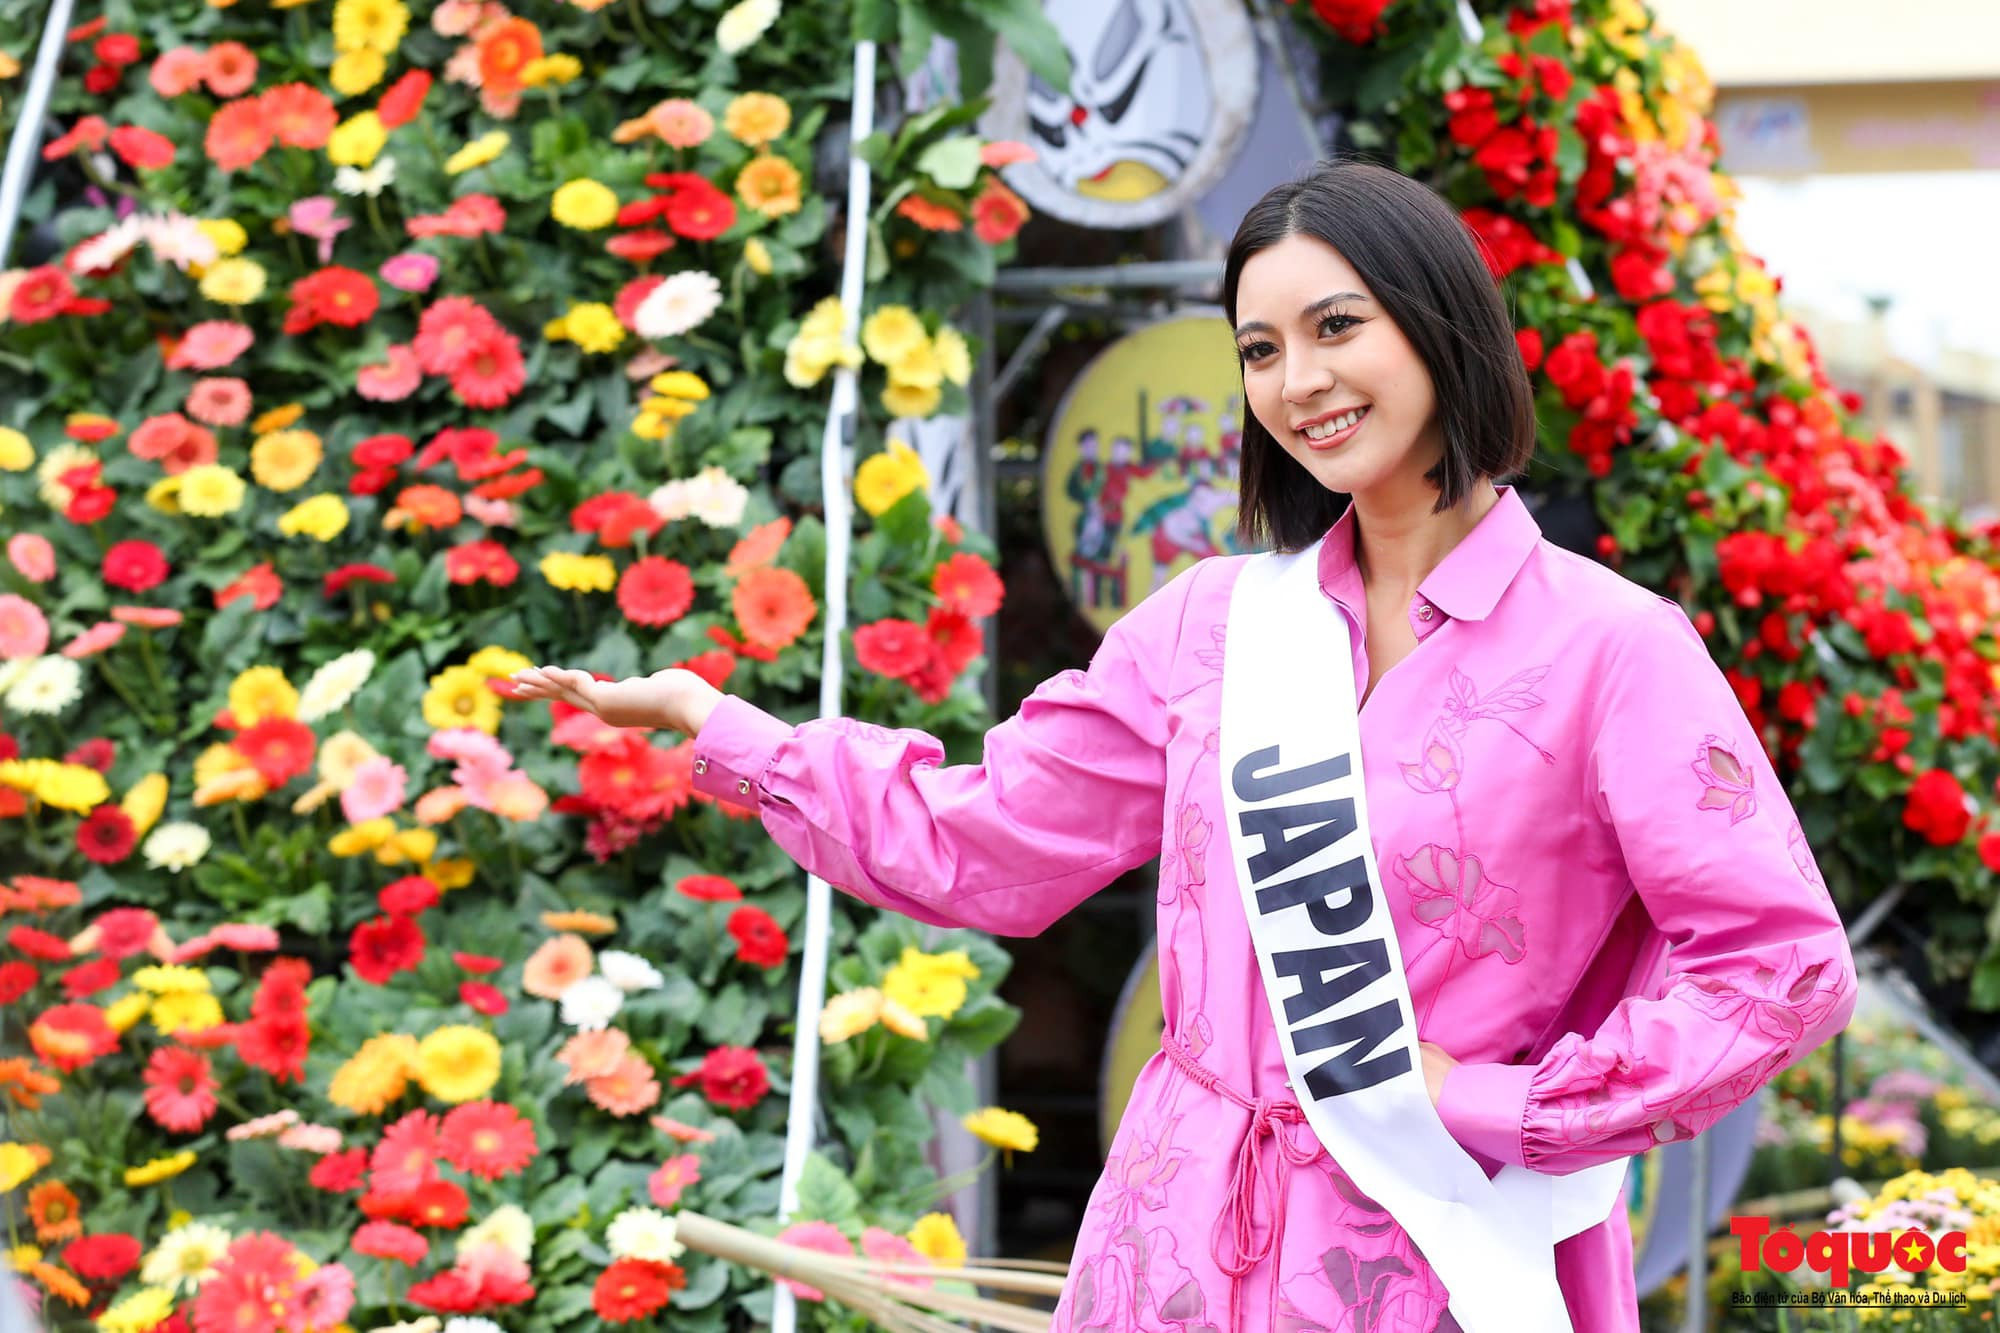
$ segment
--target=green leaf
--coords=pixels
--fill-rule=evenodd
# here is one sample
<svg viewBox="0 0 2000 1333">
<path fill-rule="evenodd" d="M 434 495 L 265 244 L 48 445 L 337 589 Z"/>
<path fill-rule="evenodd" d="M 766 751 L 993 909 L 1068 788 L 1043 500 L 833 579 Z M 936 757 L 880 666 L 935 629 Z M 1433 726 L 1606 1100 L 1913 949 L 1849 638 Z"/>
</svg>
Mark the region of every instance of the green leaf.
<svg viewBox="0 0 2000 1333">
<path fill-rule="evenodd" d="M 1039 0 L 972 0 L 969 8 L 995 31 L 1031 70 L 1056 89 L 1068 91 L 1071 72 L 1070 57 L 1058 31 L 1045 13 Z"/>
<path fill-rule="evenodd" d="M 930 15 L 934 26 L 955 44 L 957 58 L 960 98 L 966 100 L 984 96 L 992 86 L 995 43 L 993 30 L 962 12 L 940 10 Z"/>
<path fill-rule="evenodd" d="M 2000 1009 L 2000 945 L 1990 945 L 1976 967 L 1971 978 L 1970 999 L 1974 1008 L 1985 1011 Z"/>
<path fill-rule="evenodd" d="M 819 1152 L 807 1156 L 799 1181 L 797 1218 L 805 1220 L 824 1220 L 839 1226 L 859 1226 L 860 1196 L 844 1174 Z"/>
<path fill-rule="evenodd" d="M 907 9 L 908 5 L 898 5 L 895 0 L 855 0 L 852 34 L 854 42 L 869 41 L 886 44 L 893 39 L 895 12 L 898 8 Z"/>
<path fill-rule="evenodd" d="M 918 157 L 917 168 L 927 174 L 940 186 L 950 189 L 968 189 L 974 184 L 981 168 L 980 141 L 972 136 L 959 136 L 933 143 Z"/>
</svg>

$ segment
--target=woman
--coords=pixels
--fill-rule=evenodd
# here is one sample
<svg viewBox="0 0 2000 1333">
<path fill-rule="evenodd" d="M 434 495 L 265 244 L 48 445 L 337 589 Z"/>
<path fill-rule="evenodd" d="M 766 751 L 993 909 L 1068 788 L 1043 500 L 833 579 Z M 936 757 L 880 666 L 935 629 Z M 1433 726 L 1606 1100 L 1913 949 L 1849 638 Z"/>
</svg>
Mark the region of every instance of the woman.
<svg viewBox="0 0 2000 1333">
<path fill-rule="evenodd" d="M 1228 254 L 1223 297 L 1241 357 L 1246 404 L 1239 527 L 1287 553 L 1308 602 L 1275 626 L 1231 598 L 1259 556 L 1202 559 L 1114 624 L 1087 670 L 1058 674 L 987 735 L 982 764 L 945 767 L 935 739 L 842 718 L 786 724 L 680 670 L 615 683 L 552 667 L 520 673 L 523 694 L 573 703 L 614 724 L 670 726 L 696 736 L 696 787 L 751 808 L 794 859 L 859 898 L 926 922 L 1032 936 L 1118 874 L 1161 856 L 1158 927 L 1167 1037 L 1139 1078 L 1080 1234 L 1056 1329 L 1279 1330 L 1638 1329 L 1625 1209 L 1603 1193 L 1565 1226 L 1550 1222 L 1559 1179 L 1701 1131 L 1846 1024 L 1856 991 L 1843 928 L 1759 740 L 1680 607 L 1546 542 L 1516 491 L 1493 484 L 1528 465 L 1535 437 L 1530 388 L 1499 292 L 1454 210 L 1424 187 L 1379 167 L 1342 163 L 1271 191 L 1247 215 Z M 1240 888 L 1264 857 L 1293 855 L 1243 803 L 1271 785 L 1280 747 L 1251 753 L 1221 725 L 1226 694 L 1268 723 L 1359 730 L 1361 838 L 1370 876 L 1307 910 L 1378 900 L 1391 937 L 1374 950 L 1390 1025 L 1326 1063 L 1347 1095 L 1377 1076 L 1417 1093 L 1402 1147 L 1364 1114 L 1307 1115 L 1293 1092 L 1321 1075 L 1276 1020 L 1312 986 L 1319 1000 L 1353 989 L 1337 972 L 1289 977 Z M 1547 1187 L 1539 1213 L 1487 1198 L 1481 1220 L 1520 1232 L 1560 1293 L 1538 1316 L 1496 1308 L 1482 1278 L 1450 1291 L 1438 1271 L 1477 1271 L 1448 1224 L 1421 1250 L 1410 1229 L 1430 1208 L 1408 1184 L 1441 1174 L 1467 1199 L 1504 1181 Z M 1271 636 L 1332 633 L 1329 658 L 1228 652 L 1238 624 Z M 1250 681 L 1265 669 L 1301 682 L 1261 700 Z M 1336 1163 L 1323 1138 L 1351 1134 L 1355 1160 Z M 1362 1158 L 1378 1161 L 1372 1191 L 1355 1184 Z M 1314 805 L 1332 838 L 1347 814 Z"/>
</svg>

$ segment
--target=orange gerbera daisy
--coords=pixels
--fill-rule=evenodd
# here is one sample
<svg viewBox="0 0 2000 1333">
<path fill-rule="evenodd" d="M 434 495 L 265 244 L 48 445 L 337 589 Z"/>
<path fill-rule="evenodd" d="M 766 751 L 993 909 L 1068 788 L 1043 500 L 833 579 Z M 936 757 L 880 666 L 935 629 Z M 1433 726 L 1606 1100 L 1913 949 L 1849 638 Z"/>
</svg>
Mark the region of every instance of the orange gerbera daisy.
<svg viewBox="0 0 2000 1333">
<path fill-rule="evenodd" d="M 937 203 L 912 192 L 897 205 L 896 213 L 927 231 L 940 232 L 957 232 L 963 229 L 964 221 L 959 212 L 947 205 Z"/>
<path fill-rule="evenodd" d="M 74 1276 L 62 1269 L 44 1261 L 36 1261 L 27 1271 L 54 1296 L 72 1306 L 81 1308 L 89 1303 L 89 1290 Z"/>
<path fill-rule="evenodd" d="M 766 648 L 781 649 L 796 641 L 811 623 L 817 612 L 817 606 L 804 580 L 795 572 L 783 568 L 764 567 L 749 570 L 738 581 L 732 599 L 732 608 L 746 638 Z"/>
<path fill-rule="evenodd" d="M 39 1240 L 45 1244 L 75 1238 L 81 1234 L 82 1226 L 79 1200 L 66 1185 L 58 1181 L 47 1181 L 33 1188 L 28 1197 L 28 1210 Z"/>
<path fill-rule="evenodd" d="M 41 1097 L 59 1091 L 61 1087 L 60 1080 L 36 1067 L 30 1060 L 23 1056 L 0 1060 L 0 1089 L 4 1089 L 15 1103 L 24 1109 L 38 1109 Z"/>
<path fill-rule="evenodd" d="M 273 131 L 260 98 L 239 98 L 220 107 L 211 118 L 204 139 L 204 151 L 218 169 L 226 171 L 239 169 L 255 163 L 272 144 Z"/>
<path fill-rule="evenodd" d="M 546 911 L 541 916 L 542 925 L 554 930 L 573 932 L 584 935 L 606 935 L 614 932 L 618 926 L 615 918 L 605 914 L 580 909 L 576 910 Z"/>
<path fill-rule="evenodd" d="M 543 55 L 542 39 L 538 28 L 530 21 L 520 18 L 510 18 L 491 26 L 477 41 L 477 59 L 482 88 L 488 92 L 502 95 L 519 91 L 522 87 L 522 73 L 525 67 Z"/>
<path fill-rule="evenodd" d="M 791 520 L 787 517 L 782 517 L 754 528 L 734 545 L 728 557 L 724 571 L 732 578 L 739 578 L 752 569 L 769 565 L 776 556 L 791 531 Z"/>
<path fill-rule="evenodd" d="M 427 529 L 445 529 L 456 525 L 462 517 L 462 505 L 457 495 L 439 486 L 426 483 L 407 487 L 400 492 L 390 516 L 385 516 L 385 525 L 394 527 L 399 525 L 388 520 L 395 516 L 401 516 L 402 521 L 413 523 Z"/>
</svg>

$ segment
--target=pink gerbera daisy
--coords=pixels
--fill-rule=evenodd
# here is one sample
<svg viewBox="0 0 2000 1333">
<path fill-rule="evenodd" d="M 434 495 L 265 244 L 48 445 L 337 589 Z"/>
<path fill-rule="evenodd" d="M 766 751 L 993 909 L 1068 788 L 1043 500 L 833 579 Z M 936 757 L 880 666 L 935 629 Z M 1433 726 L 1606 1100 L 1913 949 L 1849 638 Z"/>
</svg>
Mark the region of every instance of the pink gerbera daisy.
<svg viewBox="0 0 2000 1333">
<path fill-rule="evenodd" d="M 457 1106 L 445 1116 L 440 1138 L 443 1155 L 454 1167 L 486 1179 L 497 1179 L 519 1172 L 531 1162 L 538 1151 L 534 1127 L 510 1104 L 480 1101 Z"/>
<path fill-rule="evenodd" d="M 239 425 L 248 417 L 252 404 L 251 393 L 245 381 L 235 377 L 206 377 L 196 381 L 189 391 L 185 405 L 187 415 L 210 426 L 231 427 Z"/>
<path fill-rule="evenodd" d="M 356 372 L 356 390 L 363 397 L 378 402 L 393 402 L 407 399 L 422 383 L 422 370 L 418 355 L 409 344 L 393 344 L 386 350 L 386 362 L 365 364 Z"/>
<path fill-rule="evenodd" d="M 208 1057 L 200 1052 L 169 1045 L 155 1049 L 144 1071 L 144 1101 L 148 1115 L 163 1128 L 174 1133 L 194 1133 L 200 1131 L 217 1109 L 216 1084 Z"/>
<path fill-rule="evenodd" d="M 496 329 L 492 335 L 472 347 L 451 377 L 453 392 L 469 407 L 489 409 L 505 406 L 525 385 L 525 365 L 518 343 L 511 334 Z"/>
<path fill-rule="evenodd" d="M 248 349 L 254 339 L 253 331 L 245 324 L 227 320 L 211 320 L 196 324 L 184 333 L 166 362 L 168 369 L 218 369 L 227 365 Z"/>
<path fill-rule="evenodd" d="M 388 815 L 400 808 L 406 792 L 407 774 L 405 769 L 385 756 L 376 755 L 356 766 L 352 779 L 340 796 L 342 810 L 350 822 L 356 824 Z"/>
</svg>

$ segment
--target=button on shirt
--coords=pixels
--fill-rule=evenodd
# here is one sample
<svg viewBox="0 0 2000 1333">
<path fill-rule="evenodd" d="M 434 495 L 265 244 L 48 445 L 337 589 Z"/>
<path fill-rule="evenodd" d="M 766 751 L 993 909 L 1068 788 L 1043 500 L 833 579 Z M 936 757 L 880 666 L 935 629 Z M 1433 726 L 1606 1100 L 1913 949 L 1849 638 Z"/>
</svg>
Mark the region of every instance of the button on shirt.
<svg viewBox="0 0 2000 1333">
<path fill-rule="evenodd" d="M 1423 582 L 1410 614 L 1419 644 L 1382 676 L 1358 714 L 1371 836 L 1422 1036 L 1457 1057 L 1438 1110 L 1444 1125 L 1477 1160 L 1562 1173 L 1699 1133 L 1846 1024 L 1856 992 L 1845 935 L 1794 813 L 1739 703 L 1679 607 L 1545 540 L 1518 495 L 1510 490 Z M 1247 1100 L 1285 1097 L 1287 1076 L 1239 897 L 1224 821 L 1217 751 L 1229 595 L 1246 556 L 1200 560 L 1114 624 L 1088 667 L 1049 679 L 986 736 L 981 763 L 949 766 L 935 737 L 841 718 L 787 723 L 734 696 L 719 703 L 696 740 L 696 789 L 749 808 L 793 858 L 856 897 L 929 923 L 1032 936 L 1123 872 L 1160 857 L 1156 915 L 1167 1035 Z M 1242 1107 L 1195 1084 L 1161 1054 L 1143 1068 L 1085 1217 L 1055 1325 L 1122 1329 L 1223 1322 L 1232 1288 L 1216 1257 L 1214 1223 L 1232 1193 L 1231 1164 L 1251 1122 Z M 1282 1241 L 1243 1283 L 1238 1328 L 1365 1327 L 1408 1333 L 1448 1328 L 1445 1289 L 1403 1230 L 1324 1157 L 1293 1174 Z M 1577 1333 L 1632 1333 L 1639 1328 L 1624 1207 L 1556 1247 L 1556 1267 Z M 1321 548 L 1320 583 L 1330 613 L 1349 616 L 1357 697 L 1367 688 L 1366 603 L 1349 512 Z"/>
</svg>

